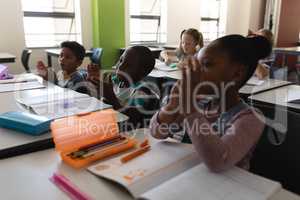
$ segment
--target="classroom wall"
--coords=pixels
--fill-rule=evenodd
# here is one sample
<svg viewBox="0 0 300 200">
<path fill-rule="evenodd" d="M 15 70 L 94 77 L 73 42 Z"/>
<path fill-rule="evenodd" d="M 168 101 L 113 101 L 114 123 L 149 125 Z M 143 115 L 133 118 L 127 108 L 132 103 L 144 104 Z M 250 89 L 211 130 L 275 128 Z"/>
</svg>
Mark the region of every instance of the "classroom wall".
<svg viewBox="0 0 300 200">
<path fill-rule="evenodd" d="M 300 1 L 298 0 L 283 0 L 281 5 L 281 9 L 279 22 L 278 33 L 278 38 L 277 43 L 279 47 L 286 47 L 295 46 L 299 39 L 300 27 Z"/>
<path fill-rule="evenodd" d="M 249 28 L 252 30 L 258 30 L 264 27 L 265 10 L 266 8 L 266 0 L 252 0 L 251 3 L 250 20 Z"/>
<path fill-rule="evenodd" d="M 179 36 L 182 30 L 185 29 L 193 27 L 195 28 L 199 28 L 201 23 L 200 18 L 201 20 L 200 9 L 200 0 L 167 0 L 167 43 L 170 44 L 178 44 L 180 40 Z"/>
<path fill-rule="evenodd" d="M 93 25 L 93 29 L 94 47 L 99 47 L 104 48 L 104 52 L 102 60 L 102 64 L 104 68 L 108 68 L 114 65 L 118 57 L 119 53 L 119 48 L 125 47 L 125 43 L 126 38 L 125 33 L 125 4 L 124 0 L 92 0 Z"/>
<path fill-rule="evenodd" d="M 2 27 L 0 33 L 0 52 L 5 52 L 13 54 L 17 56 L 17 62 L 13 64 L 5 64 L 8 66 L 11 73 L 15 73 L 22 72 L 23 68 L 21 66 L 20 57 L 22 50 L 25 46 L 25 40 L 23 32 L 24 32 L 23 28 L 23 24 L 21 8 L 21 4 L 20 0 L 11 0 L 7 1 L 3 0 L 0 3 L 0 11 L 1 15 L 0 19 L 0 23 Z"/>
</svg>

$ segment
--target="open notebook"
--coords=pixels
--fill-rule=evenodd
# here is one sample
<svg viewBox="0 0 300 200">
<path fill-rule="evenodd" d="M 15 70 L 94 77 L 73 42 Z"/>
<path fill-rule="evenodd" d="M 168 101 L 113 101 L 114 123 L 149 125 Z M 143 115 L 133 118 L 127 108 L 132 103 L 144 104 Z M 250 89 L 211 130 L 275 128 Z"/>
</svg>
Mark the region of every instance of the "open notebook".
<svg viewBox="0 0 300 200">
<path fill-rule="evenodd" d="M 112 106 L 104 103 L 93 97 L 70 90 L 64 89 L 55 89 L 51 90 L 47 90 L 43 93 L 35 94 L 34 98 L 31 96 L 26 95 L 24 96 L 20 95 L 16 97 L 17 102 L 32 110 L 36 114 L 46 117 L 50 119 L 56 119 L 74 115 L 82 113 L 86 113 L 104 109 L 111 108 Z"/>
<path fill-rule="evenodd" d="M 98 176 L 115 182 L 125 187 L 137 199 L 170 200 L 194 199 L 218 200 L 265 200 L 269 198 L 281 188 L 280 184 L 255 175 L 241 169 L 236 168 L 220 174 L 215 174 L 209 171 L 204 164 L 200 164 L 200 159 L 194 151 L 192 145 L 178 143 L 170 141 L 162 141 L 152 145 L 151 150 L 127 163 L 122 164 L 119 157 L 103 162 L 99 163 L 88 168 L 89 171 Z"/>
</svg>

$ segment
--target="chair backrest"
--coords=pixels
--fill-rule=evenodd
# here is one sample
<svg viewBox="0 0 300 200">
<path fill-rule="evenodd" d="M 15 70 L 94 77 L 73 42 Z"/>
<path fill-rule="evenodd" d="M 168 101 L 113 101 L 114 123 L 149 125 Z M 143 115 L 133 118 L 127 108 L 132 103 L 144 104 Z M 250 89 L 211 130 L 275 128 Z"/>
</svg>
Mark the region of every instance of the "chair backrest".
<svg viewBox="0 0 300 200">
<path fill-rule="evenodd" d="M 28 49 L 24 49 L 22 53 L 21 60 L 22 64 L 25 69 L 25 71 L 29 73 L 30 72 L 29 61 L 30 56 L 32 52 L 32 51 Z"/>
<path fill-rule="evenodd" d="M 251 167 L 250 171 L 254 173 L 276 181 L 279 181 L 285 189 L 287 189 L 295 193 L 300 194 L 300 183 L 299 185 L 300 177 L 300 157 L 298 153 L 300 152 L 300 132 L 299 134 L 300 126 L 300 114 L 286 110 L 281 112 L 287 112 L 287 132 L 283 133 L 275 130 L 267 125 L 265 130 L 257 145 L 251 160 Z"/>
<path fill-rule="evenodd" d="M 92 51 L 93 52 L 91 57 L 90 58 L 92 63 L 97 64 L 101 66 L 101 60 L 103 53 L 103 49 L 101 48 L 93 48 Z"/>
</svg>

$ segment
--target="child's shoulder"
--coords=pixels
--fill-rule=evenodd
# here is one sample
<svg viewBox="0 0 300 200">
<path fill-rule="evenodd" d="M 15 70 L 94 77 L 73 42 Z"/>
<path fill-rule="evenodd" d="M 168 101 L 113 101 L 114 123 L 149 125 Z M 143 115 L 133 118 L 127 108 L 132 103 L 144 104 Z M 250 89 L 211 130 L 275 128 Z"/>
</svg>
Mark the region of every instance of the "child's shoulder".
<svg viewBox="0 0 300 200">
<path fill-rule="evenodd" d="M 79 82 L 86 81 L 88 73 L 87 74 L 87 70 L 83 69 L 80 69 L 78 70 L 71 75 L 71 81 L 74 82 Z"/>
<path fill-rule="evenodd" d="M 235 122 L 241 123 L 246 122 L 244 123 L 251 125 L 249 124 L 264 125 L 265 123 L 265 119 L 264 114 L 258 109 L 250 106 L 246 108 L 237 113 L 232 119 L 232 122 L 237 121 Z M 249 128 L 251 128 L 250 126 Z"/>
</svg>

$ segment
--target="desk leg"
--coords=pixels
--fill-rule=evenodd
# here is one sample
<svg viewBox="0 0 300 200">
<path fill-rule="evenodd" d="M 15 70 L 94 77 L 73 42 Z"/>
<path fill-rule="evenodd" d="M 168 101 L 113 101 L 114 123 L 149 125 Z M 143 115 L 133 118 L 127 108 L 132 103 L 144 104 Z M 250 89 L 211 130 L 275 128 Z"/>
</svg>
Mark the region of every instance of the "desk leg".
<svg viewBox="0 0 300 200">
<path fill-rule="evenodd" d="M 50 54 L 47 54 L 47 57 L 48 67 L 52 67 L 52 63 L 51 56 Z"/>
</svg>

